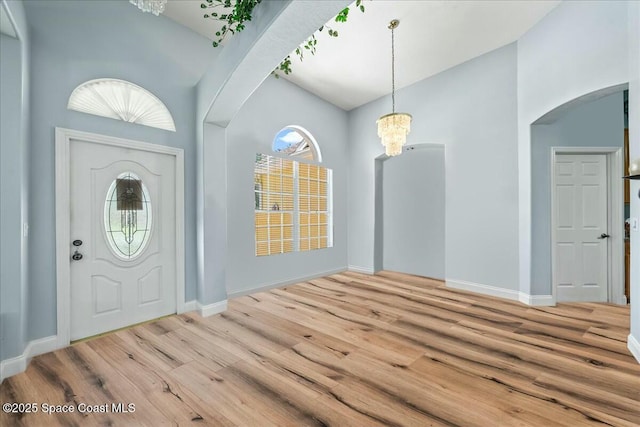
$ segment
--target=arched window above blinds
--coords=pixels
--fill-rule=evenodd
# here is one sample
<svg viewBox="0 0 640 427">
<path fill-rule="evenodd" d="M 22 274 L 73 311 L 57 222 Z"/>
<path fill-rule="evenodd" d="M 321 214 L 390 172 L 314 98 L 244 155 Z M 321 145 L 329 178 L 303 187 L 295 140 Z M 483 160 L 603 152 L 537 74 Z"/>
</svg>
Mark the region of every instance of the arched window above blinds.
<svg viewBox="0 0 640 427">
<path fill-rule="evenodd" d="M 321 154 L 317 143 L 310 133 L 298 126 L 287 126 L 276 135 L 272 143 L 272 149 L 277 155 L 256 153 L 254 169 L 255 218 L 255 255 L 261 256 L 328 248 L 333 246 L 332 170 L 313 162 L 322 162 Z"/>
<path fill-rule="evenodd" d="M 124 80 L 112 79 L 105 78 L 88 81 L 76 87 L 70 96 L 68 103 L 68 109 L 157 128 L 176 132 L 175 124 L 171 114 L 163 102 L 146 89 Z"/>
</svg>

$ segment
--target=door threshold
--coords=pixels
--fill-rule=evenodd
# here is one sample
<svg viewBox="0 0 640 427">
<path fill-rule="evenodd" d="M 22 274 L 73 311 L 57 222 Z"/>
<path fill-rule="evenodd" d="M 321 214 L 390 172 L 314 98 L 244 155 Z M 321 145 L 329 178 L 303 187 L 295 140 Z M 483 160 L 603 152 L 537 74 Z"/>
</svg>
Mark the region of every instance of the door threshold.
<svg viewBox="0 0 640 427">
<path fill-rule="evenodd" d="M 138 323 L 130 325 L 120 328 L 108 331 L 98 334 L 76 340 L 71 341 L 69 345 L 73 345 L 89 341 L 121 331 L 137 327 L 138 326 L 147 324 L 155 322 L 159 320 L 167 318 L 175 315 L 176 313 L 171 314 L 167 315 L 156 318 Z"/>
</svg>

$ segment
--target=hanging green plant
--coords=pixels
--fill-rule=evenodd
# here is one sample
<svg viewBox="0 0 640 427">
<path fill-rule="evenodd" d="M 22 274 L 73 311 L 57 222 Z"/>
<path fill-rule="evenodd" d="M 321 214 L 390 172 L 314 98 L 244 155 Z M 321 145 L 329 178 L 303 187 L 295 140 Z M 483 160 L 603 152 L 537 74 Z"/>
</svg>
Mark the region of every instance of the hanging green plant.
<svg viewBox="0 0 640 427">
<path fill-rule="evenodd" d="M 211 12 L 204 14 L 204 18 L 222 22 L 223 26 L 216 34 L 217 39 L 212 43 L 214 47 L 218 47 L 229 33 L 234 34 L 242 31 L 245 27 L 245 22 L 251 21 L 253 10 L 263 0 L 237 0 L 233 6 L 231 0 L 206 0 L 206 2 L 201 4 L 201 9 L 210 9 Z M 339 37 L 339 31 L 326 24 L 319 28 L 317 32 L 312 35 L 297 47 L 294 52 L 301 62 L 306 52 L 315 55 L 317 42 L 316 33 L 322 32 L 326 29 L 330 37 Z M 292 65 L 291 54 L 286 56 L 277 67 L 271 72 L 276 78 L 280 77 L 279 73 L 290 74 Z M 334 21 L 337 23 L 347 23 L 350 7 L 346 7 L 335 16 Z M 365 7 L 362 0 L 356 0 L 355 7 L 363 13 L 365 12 Z"/>
<path fill-rule="evenodd" d="M 304 58 L 305 52 L 315 55 L 317 42 L 316 34 L 322 32 L 326 29 L 330 37 L 338 37 L 340 32 L 327 24 L 325 24 L 318 29 L 316 33 L 313 34 L 306 40 L 296 48 L 294 52 L 298 59 L 302 62 Z M 280 72 L 284 73 L 286 76 L 292 72 L 291 66 L 292 64 L 290 53 L 271 73 L 276 78 L 280 77 Z M 346 7 L 336 15 L 333 22 L 342 23 L 347 22 L 350 9 L 350 7 Z M 355 7 L 363 13 L 365 12 L 365 7 L 362 0 L 356 0 Z"/>
<path fill-rule="evenodd" d="M 223 26 L 216 34 L 217 39 L 212 43 L 214 47 L 219 46 L 229 33 L 234 34 L 242 31 L 245 27 L 244 22 L 251 21 L 253 9 L 263 0 L 237 0 L 233 6 L 231 0 L 206 0 L 206 2 L 201 4 L 201 9 L 210 9 L 211 12 L 204 14 L 204 18 L 222 22 Z"/>
</svg>

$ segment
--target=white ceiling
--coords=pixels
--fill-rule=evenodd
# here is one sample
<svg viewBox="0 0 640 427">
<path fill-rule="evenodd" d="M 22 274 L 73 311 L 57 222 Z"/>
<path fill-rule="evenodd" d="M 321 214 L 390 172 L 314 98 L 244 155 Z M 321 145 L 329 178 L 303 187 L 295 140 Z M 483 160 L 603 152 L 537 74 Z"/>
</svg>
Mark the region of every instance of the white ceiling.
<svg viewBox="0 0 640 427">
<path fill-rule="evenodd" d="M 206 3 L 206 0 L 169 0 L 165 8 L 163 15 L 183 25 L 212 40 L 217 39 L 215 33 L 221 26 L 215 21 L 203 18 L 204 14 L 210 12 L 210 9 L 201 9 L 201 4 Z"/>
<path fill-rule="evenodd" d="M 400 25 L 395 31 L 396 65 L 396 88 L 404 87 L 517 40 L 558 4 L 561 0 L 484 0 L 453 1 L 431 0 L 364 0 L 365 14 L 351 7 L 348 23 L 330 23 L 331 27 L 339 31 L 339 38 L 330 38 L 325 31 L 318 35 L 317 52 L 315 56 L 307 55 L 302 63 L 293 58 L 292 75 L 285 77 L 301 87 L 346 110 L 350 110 L 391 92 L 391 35 L 388 25 L 391 19 L 400 19 Z M 166 8 L 166 16 L 212 39 L 216 30 L 213 22 L 203 18 L 204 10 L 200 8 L 201 1 L 185 0 L 170 0 Z"/>
</svg>

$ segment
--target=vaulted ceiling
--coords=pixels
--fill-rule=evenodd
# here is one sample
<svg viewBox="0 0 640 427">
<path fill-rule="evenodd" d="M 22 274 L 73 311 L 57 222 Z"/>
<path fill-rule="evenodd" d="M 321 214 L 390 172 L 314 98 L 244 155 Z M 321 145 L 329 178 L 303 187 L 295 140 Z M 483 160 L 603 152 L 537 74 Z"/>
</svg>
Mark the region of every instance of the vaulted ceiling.
<svg viewBox="0 0 640 427">
<path fill-rule="evenodd" d="M 292 74 L 285 77 L 293 83 L 346 110 L 350 110 L 391 92 L 391 35 L 387 25 L 393 19 L 400 19 L 400 25 L 395 31 L 396 63 L 396 88 L 404 87 L 517 40 L 543 17 L 559 4 L 559 0 L 486 1 L 364 0 L 365 14 L 352 7 L 347 23 L 330 23 L 331 27 L 339 31 L 339 38 L 330 38 L 325 30 L 318 35 L 317 53 L 313 56 L 307 54 L 302 63 L 293 58 Z M 214 22 L 203 18 L 204 11 L 200 8 L 201 1 L 183 0 L 170 0 L 165 11 L 166 16 L 214 40 L 217 29 Z"/>
</svg>

